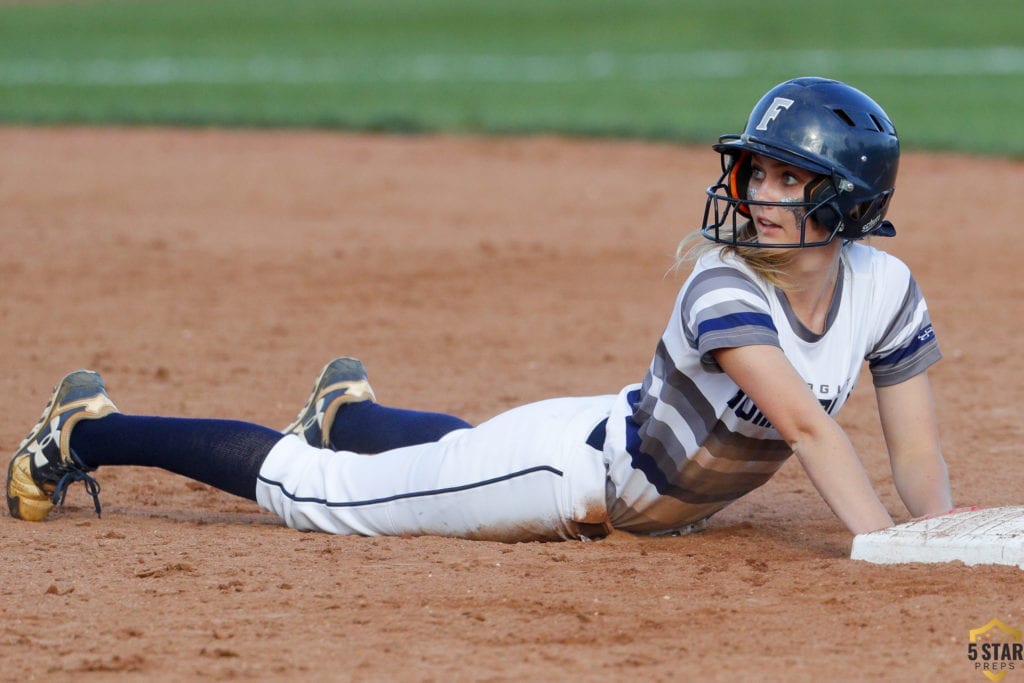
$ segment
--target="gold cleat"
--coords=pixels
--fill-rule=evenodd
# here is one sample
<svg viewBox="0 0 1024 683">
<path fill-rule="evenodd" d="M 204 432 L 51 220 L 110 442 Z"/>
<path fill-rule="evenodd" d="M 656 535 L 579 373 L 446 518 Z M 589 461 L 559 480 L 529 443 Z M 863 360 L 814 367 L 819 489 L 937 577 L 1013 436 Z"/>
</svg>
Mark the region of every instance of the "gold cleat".
<svg viewBox="0 0 1024 683">
<path fill-rule="evenodd" d="M 102 379 L 98 373 L 86 370 L 78 370 L 67 375 L 58 383 L 39 421 L 20 445 L 9 463 L 7 475 L 7 502 L 12 517 L 28 521 L 43 521 L 55 505 L 63 504 L 68 486 L 77 481 L 82 481 L 93 500 L 96 512 L 100 514 L 99 485 L 87 472 L 92 470 L 78 458 L 70 447 L 71 430 L 81 419 L 97 419 L 119 411 L 106 394 Z"/>
<path fill-rule="evenodd" d="M 345 404 L 367 401 L 375 401 L 375 395 L 368 381 L 366 370 L 361 361 L 348 357 L 341 357 L 328 363 L 321 372 L 315 384 L 313 392 L 294 422 L 283 430 L 282 434 L 296 434 L 305 440 L 309 445 L 319 448 L 330 448 L 330 433 L 337 411 Z"/>
</svg>

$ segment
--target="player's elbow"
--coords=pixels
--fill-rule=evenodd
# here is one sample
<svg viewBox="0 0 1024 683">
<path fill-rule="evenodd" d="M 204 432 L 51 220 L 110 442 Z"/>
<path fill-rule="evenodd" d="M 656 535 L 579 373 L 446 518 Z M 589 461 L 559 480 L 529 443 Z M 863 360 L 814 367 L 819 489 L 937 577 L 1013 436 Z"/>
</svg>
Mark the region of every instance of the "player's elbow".
<svg viewBox="0 0 1024 683">
<path fill-rule="evenodd" d="M 795 412 L 775 426 L 777 430 L 793 451 L 797 453 L 806 452 L 808 444 L 819 444 L 836 438 L 841 435 L 846 438 L 841 428 L 824 410 L 812 411 Z"/>
</svg>

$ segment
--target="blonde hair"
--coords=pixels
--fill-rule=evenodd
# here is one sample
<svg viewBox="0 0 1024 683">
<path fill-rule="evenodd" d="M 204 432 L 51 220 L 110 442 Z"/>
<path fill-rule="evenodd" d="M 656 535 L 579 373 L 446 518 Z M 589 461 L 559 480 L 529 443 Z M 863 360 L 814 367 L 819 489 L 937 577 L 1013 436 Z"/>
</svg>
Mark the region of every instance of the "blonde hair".
<svg viewBox="0 0 1024 683">
<path fill-rule="evenodd" d="M 790 249 L 769 249 L 714 242 L 708 239 L 699 230 L 689 234 L 682 239 L 677 246 L 675 255 L 676 259 L 673 269 L 678 270 L 685 264 L 695 261 L 705 254 L 719 249 L 723 255 L 732 254 L 740 258 L 757 274 L 773 285 L 785 291 L 793 287 L 786 277 L 786 268 L 794 259 L 794 251 Z M 747 221 L 738 227 L 738 240 L 749 241 L 756 236 L 751 223 Z M 725 240 L 732 240 L 732 231 L 720 229 L 720 236 Z"/>
</svg>

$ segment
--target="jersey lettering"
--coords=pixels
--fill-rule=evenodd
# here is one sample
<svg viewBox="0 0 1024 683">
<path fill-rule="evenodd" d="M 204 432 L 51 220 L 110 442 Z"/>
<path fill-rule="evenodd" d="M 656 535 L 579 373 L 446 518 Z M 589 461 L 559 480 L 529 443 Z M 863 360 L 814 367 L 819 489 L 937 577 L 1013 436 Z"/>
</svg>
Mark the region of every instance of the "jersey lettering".
<svg viewBox="0 0 1024 683">
<path fill-rule="evenodd" d="M 773 428 L 772 424 L 743 391 L 740 390 L 726 403 L 734 412 L 738 418 L 760 427 Z M 833 398 L 819 398 L 818 401 L 824 411 L 830 415 L 834 415 L 839 403 L 839 397 Z"/>
<path fill-rule="evenodd" d="M 832 393 L 830 384 L 820 384 L 816 385 L 812 383 L 808 383 L 807 385 L 810 390 L 814 393 L 826 396 L 831 395 Z M 838 384 L 835 393 L 842 396 L 845 392 L 843 384 Z"/>
<path fill-rule="evenodd" d="M 781 97 L 775 97 L 773 101 L 764 114 L 756 127 L 756 130 L 767 131 L 769 123 L 778 117 L 783 111 L 788 109 L 794 102 L 794 100 Z"/>
<path fill-rule="evenodd" d="M 771 423 L 757 407 L 751 399 L 740 389 L 727 404 L 734 412 L 738 418 L 749 422 L 757 426 L 772 429 L 773 428 Z"/>
</svg>

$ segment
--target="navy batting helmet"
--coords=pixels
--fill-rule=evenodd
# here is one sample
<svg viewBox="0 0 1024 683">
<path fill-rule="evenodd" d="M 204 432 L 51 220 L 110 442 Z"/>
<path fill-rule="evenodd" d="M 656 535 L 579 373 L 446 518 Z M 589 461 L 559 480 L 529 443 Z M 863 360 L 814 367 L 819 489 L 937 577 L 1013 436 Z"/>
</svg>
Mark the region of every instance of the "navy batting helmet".
<svg viewBox="0 0 1024 683">
<path fill-rule="evenodd" d="M 899 158 L 899 143 L 895 128 L 881 107 L 861 91 L 835 80 L 807 77 L 787 81 L 769 90 L 754 107 L 742 135 L 724 135 L 713 148 L 721 154 L 723 173 L 717 183 L 708 189 L 702 234 L 717 242 L 742 246 L 801 247 L 826 245 L 837 236 L 854 241 L 870 235 L 891 236 L 896 233 L 892 224 L 884 219 L 895 184 Z M 749 217 L 748 204 L 780 205 L 780 203 L 754 201 L 747 196 L 752 154 L 759 154 L 815 173 L 817 177 L 804 188 L 804 201 L 784 203 L 787 208 L 804 208 L 800 244 L 760 244 L 752 231 L 744 238 L 743 225 Z M 830 234 L 826 240 L 811 242 L 805 240 L 807 217 L 811 217 Z M 722 230 L 728 221 L 731 227 Z"/>
</svg>

